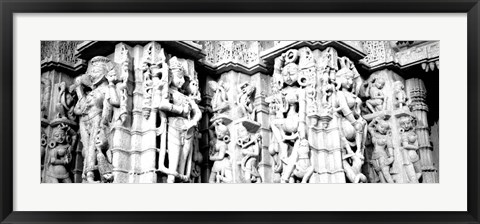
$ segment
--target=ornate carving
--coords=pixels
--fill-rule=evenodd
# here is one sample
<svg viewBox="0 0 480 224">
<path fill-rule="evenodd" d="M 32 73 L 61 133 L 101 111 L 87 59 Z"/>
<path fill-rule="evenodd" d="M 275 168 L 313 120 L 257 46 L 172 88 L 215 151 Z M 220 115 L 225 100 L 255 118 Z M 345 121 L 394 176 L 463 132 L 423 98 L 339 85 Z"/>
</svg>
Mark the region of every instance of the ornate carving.
<svg viewBox="0 0 480 224">
<path fill-rule="evenodd" d="M 114 83 L 116 80 L 116 74 L 114 69 L 114 65 L 107 57 L 97 56 L 90 61 L 87 73 L 75 79 L 75 83 L 72 87 L 76 89 L 79 100 L 76 105 L 74 111 L 76 115 L 80 116 L 80 133 L 83 146 L 82 153 L 84 160 L 83 176 L 86 181 L 91 183 L 95 182 L 94 171 L 97 164 L 97 156 L 95 142 L 95 138 L 98 131 L 107 127 L 111 121 L 112 107 L 119 107 L 120 103 Z"/>
<path fill-rule="evenodd" d="M 72 159 L 72 149 L 76 139 L 76 134 L 69 125 L 62 123 L 58 124 L 54 124 L 55 126 L 52 133 L 52 139 L 48 145 L 48 151 L 49 155 L 47 163 L 46 177 L 45 181 L 48 183 L 72 183 L 70 176 L 69 169 L 67 168 L 70 163 Z"/>
<path fill-rule="evenodd" d="M 170 84 L 168 90 L 167 94 L 163 95 L 159 98 L 159 108 L 162 112 L 160 114 L 162 120 L 168 120 L 168 127 L 167 131 L 162 131 L 161 141 L 167 141 L 167 146 L 160 148 L 159 163 L 159 170 L 168 175 L 167 182 L 174 183 L 176 178 L 180 179 L 184 182 L 189 182 L 192 168 L 192 157 L 194 142 L 197 140 L 195 136 L 197 125 L 202 116 L 201 112 L 194 99 L 186 95 L 185 82 L 190 82 L 190 80 L 196 80 L 196 74 L 192 71 L 188 69 L 188 61 L 174 57 L 169 60 L 169 75 L 168 80 Z M 168 168 L 164 166 L 167 147 L 168 149 Z"/>
<path fill-rule="evenodd" d="M 368 130 L 371 136 L 371 140 L 374 146 L 372 156 L 370 162 L 379 178 L 380 182 L 385 183 L 394 183 L 393 179 L 390 174 L 390 168 L 392 163 L 394 162 L 393 145 L 391 137 L 390 127 L 387 121 L 389 119 L 386 117 L 377 117 L 372 120 L 368 126 Z"/>
</svg>

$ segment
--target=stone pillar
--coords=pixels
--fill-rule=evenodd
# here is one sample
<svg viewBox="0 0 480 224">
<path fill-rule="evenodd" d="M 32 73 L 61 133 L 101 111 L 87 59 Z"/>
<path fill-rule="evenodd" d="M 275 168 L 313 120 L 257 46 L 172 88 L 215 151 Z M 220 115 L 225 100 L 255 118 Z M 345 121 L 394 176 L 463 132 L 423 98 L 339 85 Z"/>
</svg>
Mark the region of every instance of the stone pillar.
<svg viewBox="0 0 480 224">
<path fill-rule="evenodd" d="M 416 132 L 418 136 L 419 146 L 418 154 L 419 153 L 422 172 L 422 178 L 424 183 L 438 183 L 438 174 L 437 169 L 434 163 L 433 152 L 433 148 L 431 144 L 427 115 L 428 111 L 428 106 L 425 102 L 427 92 L 424 84 L 422 80 L 418 78 L 413 78 L 406 80 L 406 88 L 408 96 L 411 102 L 412 113 L 416 116 L 418 124 L 417 123 Z"/>
</svg>

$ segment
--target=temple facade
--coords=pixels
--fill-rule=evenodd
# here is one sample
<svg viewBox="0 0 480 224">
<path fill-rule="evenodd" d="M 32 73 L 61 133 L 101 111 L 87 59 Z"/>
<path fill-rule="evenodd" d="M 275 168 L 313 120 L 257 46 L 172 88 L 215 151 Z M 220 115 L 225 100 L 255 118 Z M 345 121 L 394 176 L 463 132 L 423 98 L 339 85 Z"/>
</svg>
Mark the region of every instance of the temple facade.
<svg viewBox="0 0 480 224">
<path fill-rule="evenodd" d="M 41 183 L 439 183 L 439 150 L 438 142 L 439 120 L 439 41 L 41 41 Z"/>
</svg>

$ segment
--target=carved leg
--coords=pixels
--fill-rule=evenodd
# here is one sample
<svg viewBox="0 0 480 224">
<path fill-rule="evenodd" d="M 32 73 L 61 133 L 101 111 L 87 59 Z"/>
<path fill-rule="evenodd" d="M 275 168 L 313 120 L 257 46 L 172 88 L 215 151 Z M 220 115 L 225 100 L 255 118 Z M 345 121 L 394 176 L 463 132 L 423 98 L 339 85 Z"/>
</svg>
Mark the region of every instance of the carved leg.
<svg viewBox="0 0 480 224">
<path fill-rule="evenodd" d="M 303 178 L 302 179 L 302 183 L 308 183 L 309 181 L 309 180 L 313 174 L 314 172 L 314 167 L 312 166 L 310 166 L 306 171 Z"/>
<path fill-rule="evenodd" d="M 46 178 L 46 183 L 59 183 L 58 179 L 56 178 L 51 177 L 47 175 Z"/>
<path fill-rule="evenodd" d="M 372 113 L 376 111 L 375 110 L 371 103 L 371 100 L 367 100 L 366 103 L 367 106 Z"/>
</svg>

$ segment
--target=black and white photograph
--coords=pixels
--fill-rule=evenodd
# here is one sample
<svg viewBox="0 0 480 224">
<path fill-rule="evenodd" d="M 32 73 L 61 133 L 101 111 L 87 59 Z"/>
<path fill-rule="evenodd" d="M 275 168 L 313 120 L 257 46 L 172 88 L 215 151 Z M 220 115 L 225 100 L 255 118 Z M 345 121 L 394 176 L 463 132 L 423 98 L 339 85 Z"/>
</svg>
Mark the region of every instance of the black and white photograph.
<svg viewBox="0 0 480 224">
<path fill-rule="evenodd" d="M 385 40 L 357 41 L 353 40 L 245 41 L 69 41 L 41 41 L 41 146 L 40 161 L 41 183 L 223 183 L 231 184 L 258 183 L 399 183 L 439 183 L 439 64 L 440 41 L 416 40 L 407 41 Z"/>
</svg>

